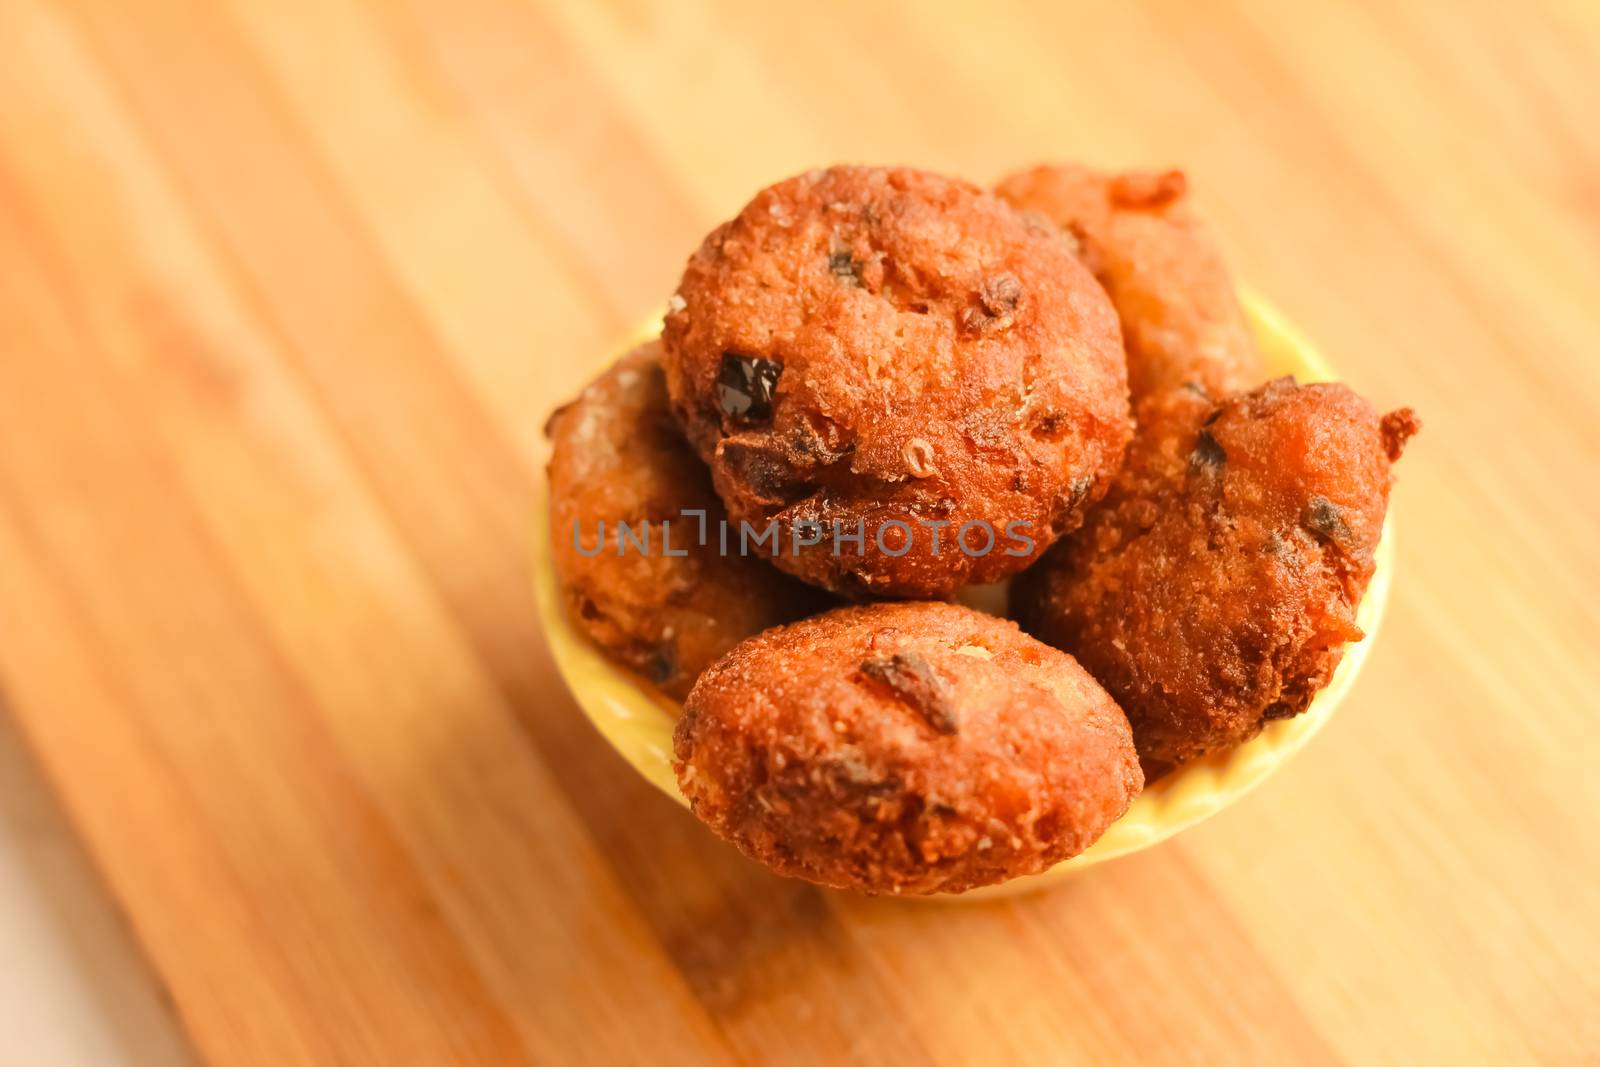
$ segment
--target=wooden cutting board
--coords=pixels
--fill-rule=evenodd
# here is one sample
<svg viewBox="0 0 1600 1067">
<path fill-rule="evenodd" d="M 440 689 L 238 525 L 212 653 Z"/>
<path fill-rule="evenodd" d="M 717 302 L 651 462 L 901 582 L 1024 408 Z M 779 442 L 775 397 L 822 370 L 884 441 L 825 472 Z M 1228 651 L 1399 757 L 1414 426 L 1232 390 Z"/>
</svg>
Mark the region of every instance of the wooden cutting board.
<svg viewBox="0 0 1600 1067">
<path fill-rule="evenodd" d="M 1578 1062 L 1600 1056 L 1600 856 L 1596 670 L 1600 663 L 1600 123 L 1600 17 L 1587 5 L 1289 4 L 895 5 L 534 4 L 479 0 L 77 3 L 0 2 L 0 672 L 6 699 L 204 1058 L 244 1065 L 622 1062 Z M 1400 469 L 1395 601 L 1354 697 L 1308 753 L 1243 804 L 1166 846 L 1094 871 L 1047 896 L 973 907 L 856 899 L 773 879 L 718 844 L 606 750 L 560 688 L 535 627 L 523 562 L 544 417 L 630 324 L 659 304 L 701 234 L 769 180 L 836 159 L 917 163 L 982 180 L 1048 156 L 1186 166 L 1237 265 L 1378 405 L 1414 404 L 1428 424 Z"/>
</svg>

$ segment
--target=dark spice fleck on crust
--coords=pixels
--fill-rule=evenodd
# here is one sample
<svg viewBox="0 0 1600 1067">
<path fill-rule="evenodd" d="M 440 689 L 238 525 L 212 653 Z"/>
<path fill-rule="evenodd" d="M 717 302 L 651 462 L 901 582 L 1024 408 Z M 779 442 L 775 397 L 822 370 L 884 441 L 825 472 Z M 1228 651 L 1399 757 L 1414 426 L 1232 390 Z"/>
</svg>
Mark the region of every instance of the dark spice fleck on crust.
<svg viewBox="0 0 1600 1067">
<path fill-rule="evenodd" d="M 858 288 L 862 286 L 862 280 L 860 266 L 848 250 L 834 250 L 829 257 L 829 270 L 841 283 Z"/>
<path fill-rule="evenodd" d="M 719 447 L 718 455 L 724 464 L 739 477 L 756 499 L 769 504 L 783 504 L 804 493 L 806 484 L 784 452 L 761 441 L 750 442 L 742 438 L 726 438 Z"/>
<path fill-rule="evenodd" d="M 1022 295 L 1022 287 L 1017 278 L 1010 274 L 1002 274 L 986 281 L 981 292 L 981 300 L 986 310 L 995 316 L 1007 315 L 1016 310 Z"/>
<path fill-rule="evenodd" d="M 783 369 L 780 362 L 726 351 L 722 356 L 718 380 L 718 397 L 722 411 L 731 416 L 753 420 L 765 420 L 771 417 L 773 394 Z"/>
<path fill-rule="evenodd" d="M 1227 453 L 1209 430 L 1203 429 L 1197 434 L 1195 446 L 1190 455 L 1190 468 L 1197 470 L 1220 467 L 1226 462 Z"/>
<path fill-rule="evenodd" d="M 1338 542 L 1347 541 L 1352 536 L 1352 532 L 1347 524 L 1339 507 L 1326 497 L 1321 495 L 1314 495 L 1309 500 L 1302 517 L 1302 523 L 1311 531 L 1325 538 Z"/>
<path fill-rule="evenodd" d="M 975 333 L 1004 331 L 1013 325 L 1023 292 L 1021 284 L 1013 274 L 1001 274 L 984 280 L 977 295 L 979 306 L 966 308 L 961 314 L 961 326 L 966 331 Z"/>
<path fill-rule="evenodd" d="M 1280 701 L 1267 706 L 1262 713 L 1262 721 L 1274 721 L 1296 717 L 1304 708 L 1291 703 Z"/>
<path fill-rule="evenodd" d="M 934 729 L 942 734 L 953 735 L 959 731 L 959 720 L 956 709 L 950 703 L 948 689 L 927 660 L 916 652 L 897 652 L 889 656 L 870 659 L 863 662 L 860 669 L 864 675 L 888 687 L 923 716 Z"/>
<path fill-rule="evenodd" d="M 679 658 L 676 644 L 669 639 L 661 643 L 647 661 L 646 672 L 650 680 L 657 685 L 665 684 L 680 672 Z"/>
</svg>

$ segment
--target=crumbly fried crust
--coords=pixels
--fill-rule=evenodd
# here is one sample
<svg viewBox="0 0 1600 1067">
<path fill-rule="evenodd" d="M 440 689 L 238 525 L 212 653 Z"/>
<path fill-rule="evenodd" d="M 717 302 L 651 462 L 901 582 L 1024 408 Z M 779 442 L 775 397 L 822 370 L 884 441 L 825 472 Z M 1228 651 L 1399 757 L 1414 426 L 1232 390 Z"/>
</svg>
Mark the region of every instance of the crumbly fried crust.
<svg viewBox="0 0 1600 1067">
<path fill-rule="evenodd" d="M 1236 294 L 1234 283 L 1210 234 L 1187 206 L 1187 181 L 1181 171 L 1113 174 L 1075 165 L 1040 166 L 1008 177 L 997 186 L 996 193 L 1022 211 L 1033 212 L 1066 229 L 1077 240 L 1081 258 L 1105 288 L 1120 317 L 1127 353 L 1130 391 L 1135 402 L 1152 393 L 1192 383 L 1217 397 L 1256 385 L 1266 374 Z"/>
<path fill-rule="evenodd" d="M 920 602 L 850 606 L 764 633 L 743 643 L 707 671 L 691 693 L 674 739 L 679 783 L 694 810 L 714 831 L 780 873 L 835 887 L 885 893 L 927 893 L 963 890 L 1042 870 L 1087 848 L 1128 806 L 1143 784 L 1126 719 L 1104 690 L 1072 658 L 1025 635 L 1012 623 L 950 603 Z"/>
<path fill-rule="evenodd" d="M 1395 461 L 1420 423 L 1408 408 L 1380 417 L 1357 394 L 1337 383 L 1299 386 L 1286 377 L 1216 404 L 1192 389 L 1175 389 L 1149 396 L 1137 406 L 1138 433 L 1113 489 L 1080 530 L 1012 584 L 1012 609 L 1028 631 L 1076 656 L 1127 711 L 1141 756 L 1153 763 L 1179 763 L 1248 740 L 1269 720 L 1300 714 L 1330 678 L 1347 642 L 1363 637 L 1354 615 L 1372 573 Z"/>
<path fill-rule="evenodd" d="M 669 409 L 657 341 L 626 354 L 573 401 L 553 413 L 545 429 L 553 445 L 548 468 L 554 562 L 572 622 L 612 658 L 645 675 L 669 695 L 681 700 L 703 669 L 744 638 L 770 626 L 822 609 L 828 598 L 757 559 L 720 555 L 715 530 L 724 513 L 705 468 L 683 439 Z M 619 521 L 650 532 L 648 553 L 630 541 L 619 556 Z M 709 545 L 699 546 L 699 522 L 679 517 L 686 510 L 705 510 Z M 606 547 L 594 556 L 599 524 L 604 521 Z M 687 556 L 665 555 L 664 523 L 670 523 L 671 550 Z M 576 523 L 582 540 L 573 541 Z"/>
<path fill-rule="evenodd" d="M 775 519 L 786 547 L 808 523 L 867 534 L 864 547 L 833 552 L 833 541 L 779 556 L 778 565 L 810 581 L 851 595 L 941 596 L 967 583 L 996 581 L 1028 564 L 1103 494 L 1129 437 L 1126 374 L 1116 317 L 1106 297 L 1057 232 L 1030 225 L 997 198 L 963 182 L 909 169 L 838 167 L 793 178 L 762 191 L 737 217 L 714 231 L 691 258 L 665 321 L 666 366 L 674 410 L 704 459 L 732 516 L 761 528 Z M 969 520 L 988 523 L 999 543 L 984 554 L 982 528 L 973 528 L 970 555 L 952 547 L 958 531 Z M 1009 522 L 1028 523 L 1028 546 L 1004 536 Z M 934 553 L 932 523 L 941 523 L 943 552 Z M 908 542 L 889 522 L 904 522 L 913 534 Z"/>
</svg>

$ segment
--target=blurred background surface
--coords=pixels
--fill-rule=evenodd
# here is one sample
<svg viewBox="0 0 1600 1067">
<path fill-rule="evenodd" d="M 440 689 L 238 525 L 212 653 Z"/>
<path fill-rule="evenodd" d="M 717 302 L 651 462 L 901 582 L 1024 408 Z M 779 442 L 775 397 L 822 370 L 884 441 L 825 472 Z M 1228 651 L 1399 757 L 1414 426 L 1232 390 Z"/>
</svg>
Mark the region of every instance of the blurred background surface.
<svg viewBox="0 0 1600 1067">
<path fill-rule="evenodd" d="M 0 689 L 17 738 L 0 744 L 1 1061 L 11 1063 L 387 1063 L 667 1062 L 1582 1062 L 1600 1055 L 1600 854 L 1596 676 L 1600 626 L 1600 128 L 1600 10 L 1582 3 L 864 4 L 536 3 L 526 0 L 0 0 Z M 698 239 L 764 184 L 831 161 L 919 164 L 981 181 L 1050 158 L 1185 168 L 1240 277 L 1269 296 L 1378 407 L 1416 406 L 1427 426 L 1399 469 L 1395 601 L 1358 690 L 1314 746 L 1250 800 L 1180 839 L 1036 898 L 966 909 L 848 898 L 773 879 L 720 845 L 607 751 L 560 690 L 532 617 L 524 557 L 546 413 L 601 367 L 619 337 L 661 304 Z"/>
</svg>

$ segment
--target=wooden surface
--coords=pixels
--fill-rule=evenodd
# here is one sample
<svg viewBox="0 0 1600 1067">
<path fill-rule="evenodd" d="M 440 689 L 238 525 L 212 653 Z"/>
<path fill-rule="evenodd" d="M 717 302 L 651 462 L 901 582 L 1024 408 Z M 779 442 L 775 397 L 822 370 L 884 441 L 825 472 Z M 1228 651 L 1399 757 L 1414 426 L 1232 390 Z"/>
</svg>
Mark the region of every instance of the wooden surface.
<svg viewBox="0 0 1600 1067">
<path fill-rule="evenodd" d="M 576 3 L 556 9 L 508 0 L 235 0 L 231 3 L 0 0 L 0 673 L 8 702 L 204 1059 L 224 1064 L 938 1062 L 1575 1063 L 1600 1058 L 1600 745 L 1600 207 L 1600 16 L 1587 4 L 1213 4 L 959 5 Z M 770 878 L 720 845 L 611 756 L 561 691 L 534 624 L 523 561 L 545 412 L 580 386 L 597 354 L 667 295 L 692 244 L 763 183 L 830 160 L 910 162 L 983 179 L 1055 156 L 1187 166 L 1242 275 L 1270 296 L 1376 404 L 1414 404 L 1427 423 L 1400 470 L 1397 581 L 1386 628 L 1353 697 L 1309 752 L 1245 803 L 1162 848 L 1098 869 L 1048 896 L 989 906 L 932 906 L 842 897 Z"/>
</svg>

